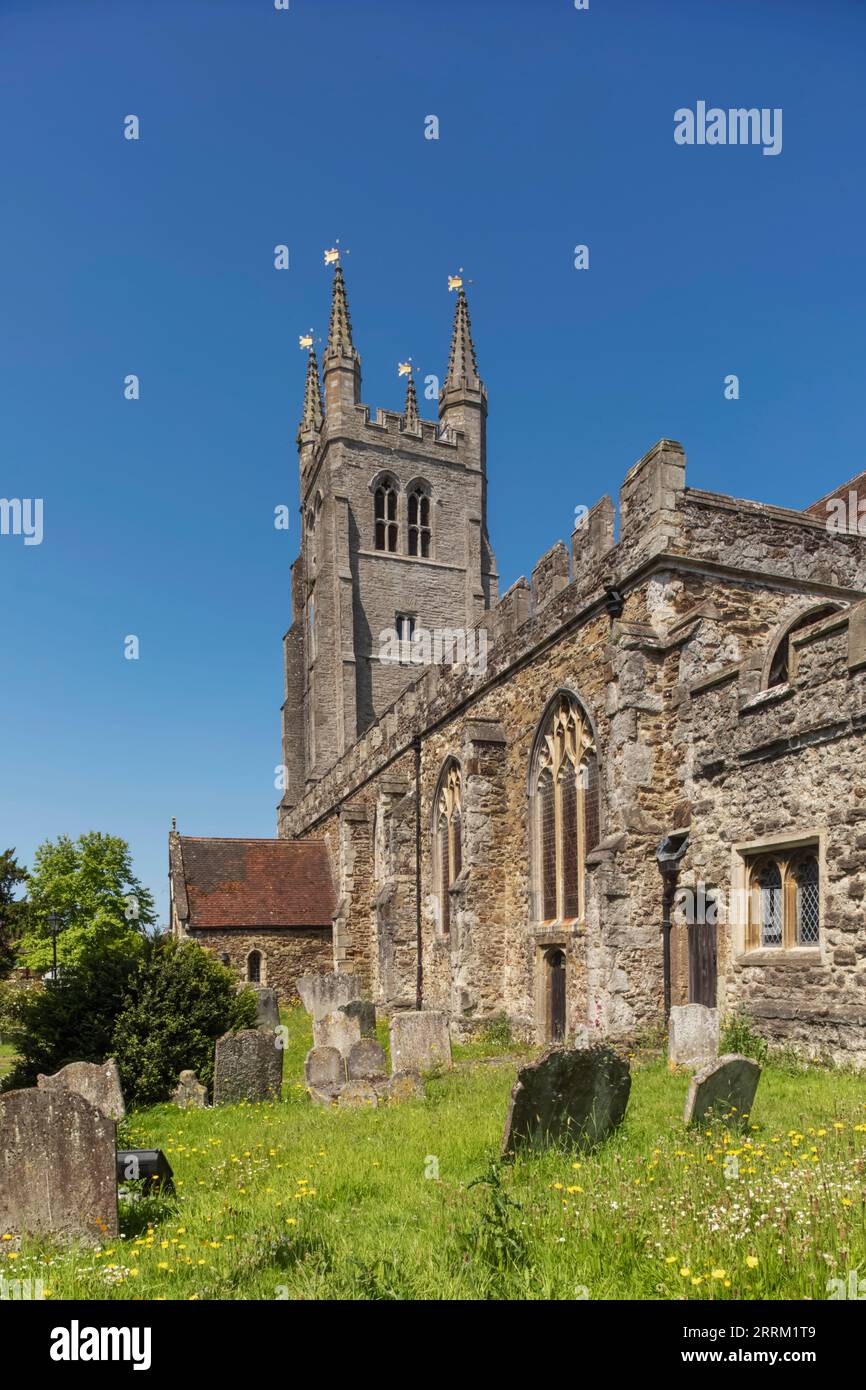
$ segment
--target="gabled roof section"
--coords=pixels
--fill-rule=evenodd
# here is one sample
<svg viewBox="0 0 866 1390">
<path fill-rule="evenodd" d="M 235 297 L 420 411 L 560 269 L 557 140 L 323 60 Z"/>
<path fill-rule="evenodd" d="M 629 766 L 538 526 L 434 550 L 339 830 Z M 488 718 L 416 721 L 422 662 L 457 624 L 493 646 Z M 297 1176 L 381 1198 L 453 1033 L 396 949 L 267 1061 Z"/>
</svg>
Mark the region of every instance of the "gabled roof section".
<svg viewBox="0 0 866 1390">
<path fill-rule="evenodd" d="M 174 900 L 187 928 L 329 927 L 337 908 L 327 844 L 320 840 L 293 841 L 286 840 L 199 838 L 172 834 L 170 848 L 170 867 Z"/>
</svg>

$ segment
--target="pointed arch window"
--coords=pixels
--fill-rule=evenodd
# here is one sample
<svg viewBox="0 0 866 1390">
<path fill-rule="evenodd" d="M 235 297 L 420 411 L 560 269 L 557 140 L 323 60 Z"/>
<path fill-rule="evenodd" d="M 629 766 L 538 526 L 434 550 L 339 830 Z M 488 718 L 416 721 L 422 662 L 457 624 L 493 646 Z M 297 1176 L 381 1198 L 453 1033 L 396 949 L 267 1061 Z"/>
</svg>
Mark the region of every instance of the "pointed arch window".
<svg viewBox="0 0 866 1390">
<path fill-rule="evenodd" d="M 838 611 L 837 605 L 831 604 L 809 610 L 787 628 L 778 642 L 770 664 L 767 684 L 768 688 L 787 684 L 793 674 L 791 639 L 794 635 L 828 618 Z"/>
<path fill-rule="evenodd" d="M 460 766 L 455 760 L 450 760 L 441 774 L 435 802 L 435 847 L 436 877 L 439 901 L 441 931 L 446 934 L 450 929 L 450 891 L 459 876 L 462 866 L 462 778 Z"/>
<path fill-rule="evenodd" d="M 425 558 L 430 558 L 432 531 L 431 524 L 430 497 L 425 488 L 419 485 L 410 492 L 408 500 L 408 542 L 410 555 Z"/>
<path fill-rule="evenodd" d="M 397 497 L 397 489 L 392 480 L 385 479 L 375 488 L 374 505 L 375 549 L 379 551 L 395 553 L 398 547 Z"/>
<path fill-rule="evenodd" d="M 577 702 L 567 695 L 555 702 L 537 740 L 531 787 L 534 804 L 534 841 L 536 857 L 535 880 L 541 917 L 544 922 L 582 920 L 585 916 L 585 862 L 587 853 L 599 842 L 599 792 L 598 761 L 591 728 Z"/>
</svg>

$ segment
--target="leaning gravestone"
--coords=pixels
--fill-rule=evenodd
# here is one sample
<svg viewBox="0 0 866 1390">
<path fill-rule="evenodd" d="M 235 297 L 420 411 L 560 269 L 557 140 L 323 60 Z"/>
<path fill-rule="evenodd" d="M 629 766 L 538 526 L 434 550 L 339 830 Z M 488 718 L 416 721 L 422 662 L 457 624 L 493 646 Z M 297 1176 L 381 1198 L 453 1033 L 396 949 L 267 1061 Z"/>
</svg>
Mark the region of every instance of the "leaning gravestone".
<svg viewBox="0 0 866 1390">
<path fill-rule="evenodd" d="M 429 1010 L 395 1014 L 390 1021 L 389 1033 L 392 1067 L 395 1072 L 425 1072 L 437 1066 L 451 1067 L 451 1047 L 447 1016 L 441 1012 Z"/>
<path fill-rule="evenodd" d="M 336 1047 L 347 1058 L 352 1046 L 364 1037 L 375 1036 L 375 1005 L 366 1001 L 354 1000 L 319 1019 L 313 1019 L 313 1035 L 314 1047 Z"/>
<path fill-rule="evenodd" d="M 0 1234 L 54 1234 L 100 1242 L 118 1235 L 117 1196 L 115 1160 L 115 1120 L 81 1095 L 60 1085 L 7 1092 L 0 1096 Z"/>
<path fill-rule="evenodd" d="M 320 1019 L 358 998 L 360 990 L 358 978 L 352 974 L 336 973 L 311 974 L 300 978 L 297 983 L 297 990 L 305 1009 L 315 1020 Z"/>
<path fill-rule="evenodd" d="M 554 1146 L 590 1147 L 602 1141 L 618 1127 L 625 1113 L 631 1085 L 629 1064 L 606 1046 L 576 1050 L 552 1047 L 537 1061 L 521 1069 L 512 1091 L 502 1142 L 503 1157 L 519 1148 L 543 1149 Z"/>
<path fill-rule="evenodd" d="M 669 1023 L 668 1059 L 672 1064 L 695 1068 L 703 1067 L 718 1057 L 720 1032 L 719 1010 L 699 1004 L 690 1004 L 671 1007 Z"/>
<path fill-rule="evenodd" d="M 80 1062 L 70 1063 L 55 1074 L 39 1074 L 37 1082 L 38 1088 L 65 1088 L 82 1096 L 115 1121 L 125 1117 L 125 1105 L 117 1063 L 112 1057 L 103 1064 Z"/>
<path fill-rule="evenodd" d="M 278 1100 L 281 1092 L 283 1054 L 272 1032 L 256 1029 L 250 1029 L 226 1034 L 216 1041 L 214 1083 L 214 1105 L 233 1104 L 243 1101 L 256 1102 Z"/>
<path fill-rule="evenodd" d="M 194 1070 L 185 1070 L 180 1073 L 177 1086 L 172 1096 L 173 1103 L 181 1108 L 205 1108 L 207 1103 L 207 1087 L 199 1081 Z"/>
<path fill-rule="evenodd" d="M 354 1044 L 348 1053 L 347 1068 L 349 1081 L 376 1081 L 384 1079 L 387 1074 L 387 1060 L 383 1047 L 373 1038 L 363 1038 Z"/>
<path fill-rule="evenodd" d="M 745 1124 L 750 1114 L 761 1073 L 761 1066 L 752 1059 L 736 1054 L 726 1054 L 696 1073 L 691 1080 L 684 1110 L 684 1120 L 686 1125 L 699 1123 L 713 1116 L 724 1118 L 731 1126 Z"/>
<path fill-rule="evenodd" d="M 279 1000 L 276 989 L 268 987 L 259 987 L 255 989 L 257 1007 L 256 1028 L 268 1028 L 272 1030 L 280 1025 Z"/>
<path fill-rule="evenodd" d="M 337 1048 L 326 1046 L 312 1048 L 307 1054 L 304 1065 L 305 1083 L 313 1099 L 321 1103 L 327 1103 L 336 1098 L 346 1080 L 346 1067 L 344 1058 Z"/>
</svg>

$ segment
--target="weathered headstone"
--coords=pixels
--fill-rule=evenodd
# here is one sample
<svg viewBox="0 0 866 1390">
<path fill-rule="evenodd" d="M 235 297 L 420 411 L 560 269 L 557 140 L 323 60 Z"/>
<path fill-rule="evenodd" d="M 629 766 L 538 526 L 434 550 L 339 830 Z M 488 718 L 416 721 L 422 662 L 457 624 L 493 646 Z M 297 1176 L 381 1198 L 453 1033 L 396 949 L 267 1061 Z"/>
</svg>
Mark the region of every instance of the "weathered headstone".
<svg viewBox="0 0 866 1390">
<path fill-rule="evenodd" d="M 331 1047 L 315 1047 L 307 1053 L 304 1065 L 304 1074 L 306 1086 L 320 1095 L 335 1095 L 346 1081 L 345 1061 L 338 1049 Z"/>
<path fill-rule="evenodd" d="M 194 1070 L 185 1070 L 180 1073 L 177 1086 L 172 1096 L 173 1103 L 182 1108 L 205 1108 L 207 1104 L 207 1087 L 199 1081 Z"/>
<path fill-rule="evenodd" d="M 37 1083 L 39 1088 L 65 1088 L 82 1096 L 115 1121 L 124 1118 L 126 1110 L 117 1063 L 112 1057 L 103 1064 L 80 1062 L 70 1063 L 55 1074 L 38 1074 Z"/>
<path fill-rule="evenodd" d="M 358 998 L 360 991 L 359 979 L 354 975 L 336 972 L 332 973 L 311 974 L 301 977 L 297 984 L 298 992 L 305 1009 L 315 1019 L 320 1019 Z"/>
<path fill-rule="evenodd" d="M 671 1064 L 695 1068 L 703 1067 L 718 1057 L 720 1030 L 718 1009 L 710 1008 L 698 1003 L 671 1007 L 669 1022 L 668 1059 Z"/>
<path fill-rule="evenodd" d="M 377 1088 L 380 1094 L 389 1101 L 400 1102 L 411 1099 L 423 1099 L 425 1095 L 424 1083 L 418 1073 L 408 1072 L 395 1072 L 384 1082 L 379 1084 Z"/>
<path fill-rule="evenodd" d="M 573 1051 L 557 1047 L 549 1049 L 538 1060 L 520 1070 L 512 1092 L 504 1129 L 501 1154 L 506 1155 L 522 1147 L 541 1149 L 557 1146 L 586 1148 L 601 1142 L 619 1126 L 625 1113 L 631 1085 L 629 1064 L 605 1045 Z"/>
<path fill-rule="evenodd" d="M 742 1125 L 748 1120 L 761 1073 L 761 1066 L 752 1059 L 736 1054 L 726 1054 L 696 1073 L 691 1080 L 684 1110 L 685 1124 L 699 1123 L 711 1116 L 723 1118 L 731 1125 Z"/>
<path fill-rule="evenodd" d="M 374 1081 L 383 1079 L 387 1073 L 387 1060 L 383 1047 L 373 1038 L 362 1038 L 351 1047 L 346 1061 L 349 1081 Z"/>
<path fill-rule="evenodd" d="M 368 1080 L 349 1080 L 339 1092 L 337 1099 L 339 1107 L 356 1108 L 367 1107 L 372 1108 L 377 1106 L 379 1097 L 376 1087 Z"/>
<path fill-rule="evenodd" d="M 257 1007 L 256 1027 L 273 1029 L 279 1026 L 280 1022 L 278 993 L 274 988 L 262 986 L 255 988 Z"/>
<path fill-rule="evenodd" d="M 393 1071 L 425 1072 L 439 1066 L 451 1066 L 451 1047 L 447 1016 L 442 1012 L 428 1010 L 395 1014 L 390 1021 L 389 1035 Z"/>
<path fill-rule="evenodd" d="M 0 1094 L 0 1234 L 56 1234 L 99 1242 L 118 1235 L 114 1118 L 73 1090 L 51 1085 Z"/>
<path fill-rule="evenodd" d="M 279 1100 L 281 1089 L 283 1052 L 278 1046 L 276 1037 L 268 1030 L 250 1029 L 226 1034 L 217 1040 L 215 1054 L 214 1091 L 214 1105 L 235 1104 L 242 1101 L 257 1102 Z"/>
<path fill-rule="evenodd" d="M 375 1036 L 375 1006 L 367 1001 L 354 1000 L 321 1018 L 313 1020 L 313 1039 L 315 1047 L 336 1047 L 346 1058 L 352 1046 L 362 1038 Z"/>
</svg>

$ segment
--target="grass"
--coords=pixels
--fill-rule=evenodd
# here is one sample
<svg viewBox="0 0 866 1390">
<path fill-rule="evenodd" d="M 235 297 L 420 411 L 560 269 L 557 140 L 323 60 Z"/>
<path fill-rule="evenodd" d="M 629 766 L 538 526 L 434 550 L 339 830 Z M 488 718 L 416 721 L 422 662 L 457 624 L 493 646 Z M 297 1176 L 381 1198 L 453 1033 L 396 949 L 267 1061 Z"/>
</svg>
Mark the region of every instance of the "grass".
<svg viewBox="0 0 866 1390">
<path fill-rule="evenodd" d="M 680 1119 L 688 1077 L 655 1060 L 635 1062 L 630 1106 L 619 1133 L 592 1155 L 550 1153 L 501 1166 L 496 1160 L 508 1096 L 519 1058 L 508 1059 L 501 1036 L 491 1044 L 499 1065 L 475 1064 L 483 1039 L 453 1072 L 427 1079 L 427 1099 L 360 1111 L 321 1110 L 310 1103 L 301 1083 L 303 1055 L 310 1043 L 309 1021 L 299 1009 L 286 1013 L 284 1102 L 186 1112 L 164 1105 L 130 1116 L 120 1134 L 124 1146 L 165 1148 L 177 1179 L 177 1199 L 155 1198 L 121 1205 L 121 1238 L 96 1248 L 29 1241 L 0 1243 L 0 1271 L 17 1278 L 40 1278 L 55 1299 L 737 1299 L 826 1298 L 829 1281 L 866 1267 L 866 1110 L 863 1078 L 850 1073 L 767 1065 L 760 1084 L 751 1127 L 743 1136 L 720 1125 L 687 1134 Z"/>
<path fill-rule="evenodd" d="M 11 1045 L 0 1040 L 0 1081 L 10 1070 L 15 1059 L 15 1055 Z"/>
</svg>

